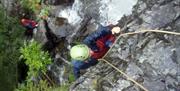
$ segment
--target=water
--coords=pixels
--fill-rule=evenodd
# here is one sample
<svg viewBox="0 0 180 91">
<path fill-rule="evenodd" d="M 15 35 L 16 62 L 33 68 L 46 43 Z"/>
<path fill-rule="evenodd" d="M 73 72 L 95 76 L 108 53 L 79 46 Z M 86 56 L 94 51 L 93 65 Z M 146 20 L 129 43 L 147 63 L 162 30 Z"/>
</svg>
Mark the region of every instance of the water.
<svg viewBox="0 0 180 91">
<path fill-rule="evenodd" d="M 137 0 L 101 0 L 102 7 L 101 5 L 100 10 L 100 17 L 102 17 L 102 19 L 100 19 L 100 23 L 104 25 L 108 25 L 109 23 L 113 24 L 117 24 L 118 22 L 116 21 L 120 20 L 123 15 L 127 15 L 131 14 L 133 6 L 137 3 Z"/>
<path fill-rule="evenodd" d="M 75 25 L 79 23 L 81 20 L 82 22 L 82 19 L 79 12 L 80 12 L 82 8 L 82 4 L 79 0 L 75 0 L 75 1 L 72 7 L 68 7 L 63 10 L 59 12 L 59 17 L 62 17 L 67 18 L 69 23 L 73 25 Z"/>
<path fill-rule="evenodd" d="M 97 15 L 93 15 L 96 17 L 94 17 L 96 21 L 96 22 L 101 23 L 103 25 L 107 25 L 111 23 L 112 24 L 117 24 L 117 21 L 120 20 L 123 15 L 127 15 L 131 14 L 133 6 L 137 3 L 137 0 L 96 0 L 92 1 L 86 0 L 88 1 L 79 0 L 75 0 L 75 1 L 72 7 L 69 7 L 60 12 L 59 15 L 60 17 L 64 17 L 68 19 L 69 23 L 73 25 L 77 24 L 81 21 L 83 17 L 82 17 L 84 13 L 87 13 L 87 10 L 93 9 L 92 10 L 91 14 L 92 13 L 97 14 L 97 11 L 95 11 L 94 8 L 97 10 L 98 10 L 98 15 Z M 82 10 L 84 9 L 87 9 L 83 11 Z M 97 16 L 98 16 L 98 20 L 97 17 Z M 81 2 L 82 1 L 84 2 Z"/>
</svg>

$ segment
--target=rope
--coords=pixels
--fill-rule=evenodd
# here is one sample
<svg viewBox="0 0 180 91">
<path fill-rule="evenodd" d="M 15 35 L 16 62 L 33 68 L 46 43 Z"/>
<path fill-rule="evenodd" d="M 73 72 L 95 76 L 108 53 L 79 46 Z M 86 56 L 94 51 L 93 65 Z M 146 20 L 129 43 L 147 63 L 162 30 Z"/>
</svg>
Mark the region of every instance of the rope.
<svg viewBox="0 0 180 91">
<path fill-rule="evenodd" d="M 126 80 L 129 80 L 133 82 L 138 86 L 145 91 L 148 91 L 146 88 L 133 79 L 126 74 L 122 71 L 116 67 L 112 64 L 108 62 L 108 61 L 104 59 L 107 55 L 112 49 L 115 44 L 116 44 L 120 37 L 127 35 L 132 35 L 141 33 L 150 32 L 162 33 L 166 34 L 179 35 L 180 35 L 180 33 L 174 32 L 165 31 L 159 30 L 142 30 L 138 31 L 126 33 L 119 35 L 113 44 L 108 51 L 102 58 L 103 59 L 98 59 L 104 61 L 105 62 L 112 67 L 122 74 L 128 79 Z"/>
<path fill-rule="evenodd" d="M 176 32 L 172 32 L 160 30 L 142 30 L 137 32 L 153 32 L 162 33 L 175 35 L 180 35 L 180 33 Z"/>
<path fill-rule="evenodd" d="M 180 33 L 176 32 L 172 32 L 160 30 L 141 30 L 139 31 L 138 31 L 126 33 L 119 35 L 113 44 L 108 51 L 102 58 L 105 58 L 109 52 L 110 51 L 111 51 L 113 47 L 117 42 L 120 38 L 120 37 L 128 35 L 132 35 L 141 33 L 150 32 L 162 33 L 166 34 L 179 35 L 180 37 Z"/>
<path fill-rule="evenodd" d="M 140 84 L 131 78 L 126 74 L 122 71 L 120 70 L 116 67 L 107 61 L 108 60 L 102 59 L 98 59 L 104 61 L 105 62 L 112 67 L 122 74 L 128 79 L 126 80 L 129 80 L 133 82 L 138 86 L 145 91 L 148 91 L 145 87 Z"/>
</svg>

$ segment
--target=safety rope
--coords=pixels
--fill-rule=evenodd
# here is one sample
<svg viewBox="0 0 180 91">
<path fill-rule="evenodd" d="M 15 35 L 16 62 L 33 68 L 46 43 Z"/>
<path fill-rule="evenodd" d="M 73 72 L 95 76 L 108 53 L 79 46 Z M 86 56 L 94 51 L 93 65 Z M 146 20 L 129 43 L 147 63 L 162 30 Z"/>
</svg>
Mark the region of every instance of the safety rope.
<svg viewBox="0 0 180 91">
<path fill-rule="evenodd" d="M 140 84 L 130 77 L 122 71 L 116 67 L 112 64 L 107 61 L 108 60 L 102 59 L 98 59 L 104 61 L 105 62 L 112 67 L 125 76 L 127 80 L 129 80 L 133 82 L 138 86 L 145 91 L 148 91 L 145 87 Z"/>
<path fill-rule="evenodd" d="M 101 60 L 105 62 L 109 65 L 115 69 L 119 72 L 127 78 L 125 79 L 132 81 L 133 82 L 138 86 L 145 91 L 148 91 L 146 88 L 136 81 L 130 77 L 125 73 L 116 67 L 112 64 L 106 60 L 104 59 L 107 55 L 112 49 L 115 44 L 116 44 L 120 37 L 127 35 L 140 34 L 138 33 L 152 32 L 163 33 L 167 34 L 180 35 L 180 33 L 174 32 L 165 31 L 159 30 L 142 30 L 138 31 L 126 33 L 119 35 L 113 44 L 108 51 L 102 58 L 103 59 L 99 59 L 97 60 Z"/>
</svg>

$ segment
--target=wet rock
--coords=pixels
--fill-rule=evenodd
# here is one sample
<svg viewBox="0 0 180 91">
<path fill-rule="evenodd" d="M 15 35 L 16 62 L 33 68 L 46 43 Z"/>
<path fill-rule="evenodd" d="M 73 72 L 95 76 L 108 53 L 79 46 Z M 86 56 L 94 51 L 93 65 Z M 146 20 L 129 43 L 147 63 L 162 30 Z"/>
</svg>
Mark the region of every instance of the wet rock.
<svg viewBox="0 0 180 91">
<path fill-rule="evenodd" d="M 165 89 L 165 83 L 164 83 L 160 81 L 155 81 L 147 79 L 145 79 L 144 83 L 143 83 L 146 88 L 150 91 L 169 91 Z"/>
<path fill-rule="evenodd" d="M 65 72 L 67 69 L 66 65 L 65 67 L 66 64 L 62 64 L 64 63 L 59 59 L 54 62 L 52 63 L 54 64 L 49 65 L 49 68 L 48 66 L 49 69 L 48 68 L 49 73 L 49 74 L 53 80 L 53 82 L 54 80 L 56 84 L 61 85 L 66 85 L 67 82 L 68 84 L 68 78 L 69 77 L 65 76 Z"/>
<path fill-rule="evenodd" d="M 178 36 L 170 35 L 164 35 L 156 33 L 146 33 L 142 34 L 121 37 L 117 42 L 105 59 L 124 72 L 129 76 L 141 84 L 150 91 L 178 91 L 178 80 L 180 77 L 180 72 L 178 69 L 180 61 L 180 43 L 180 39 Z M 127 28 L 124 32 L 131 32 L 136 31 L 142 28 L 147 29 L 156 29 L 154 28 L 162 29 L 168 31 L 180 31 L 179 23 L 180 25 L 180 15 L 179 11 L 180 9 L 179 4 L 179 0 L 139 0 L 137 4 L 134 8 L 132 14 L 123 18 L 119 22 L 122 26 L 127 24 Z M 60 17 L 56 18 L 51 17 L 49 20 L 50 27 L 53 31 L 58 37 L 58 38 L 70 36 L 74 33 L 75 28 L 80 25 L 83 19 L 88 16 L 92 16 L 92 20 L 87 24 L 87 30 L 85 34 L 80 36 L 85 36 L 92 31 L 96 30 L 98 24 L 105 22 L 107 23 L 108 19 L 105 15 L 102 18 L 102 13 L 107 14 L 109 13 L 104 11 L 111 9 L 106 7 L 109 4 L 104 4 L 100 1 L 93 0 L 76 0 L 72 6 L 72 7 L 57 6 L 52 13 L 55 17 Z M 115 70 L 107 64 L 103 62 L 99 62 L 99 64 L 88 69 L 86 73 L 81 76 L 70 88 L 71 91 L 141 91 L 141 88 L 136 85 L 132 82 L 128 80 L 121 74 Z M 52 65 L 49 68 L 51 71 L 52 76 L 58 84 L 62 85 L 68 81 L 68 79 L 65 74 L 65 64 L 60 60 L 56 59 Z M 116 21 L 117 18 L 112 18 L 118 16 L 118 15 L 114 16 L 110 16 L 110 21 Z M 104 3 L 110 2 L 111 0 L 107 1 L 104 1 Z M 170 42 L 165 42 L 164 39 L 168 40 Z M 118 8 L 115 12 L 120 12 Z M 40 33 L 40 35 L 44 35 L 44 33 Z M 158 38 L 161 36 L 164 38 Z M 117 2 L 118 0 L 112 1 Z M 110 8 L 115 9 L 115 7 Z M 43 37 L 44 41 L 46 41 Z"/>
<path fill-rule="evenodd" d="M 135 6 L 134 8 L 138 10 L 135 12 L 139 13 L 146 9 L 147 6 L 146 3 L 142 2 L 144 1 L 139 1 Z"/>
<path fill-rule="evenodd" d="M 175 79 L 170 76 L 168 76 L 164 79 L 166 79 L 165 85 L 166 83 L 166 89 L 169 91 L 177 91 L 178 83 Z"/>
<path fill-rule="evenodd" d="M 65 18 L 59 17 L 55 17 L 57 18 L 51 18 L 49 22 L 50 26 L 50 27 L 57 36 L 59 38 L 63 37 L 67 37 L 69 35 L 73 33 L 73 29 L 74 27 L 68 23 L 67 19 Z"/>
<path fill-rule="evenodd" d="M 141 16 L 144 22 L 142 25 L 142 27 L 146 28 L 150 28 L 153 29 L 159 27 L 163 27 L 170 23 L 175 19 L 176 13 L 176 12 L 172 4 L 166 4 L 168 5 L 160 6 L 162 7 L 156 6 L 152 7 L 152 10 L 150 11 L 146 11 L 146 14 L 144 14 Z"/>
<path fill-rule="evenodd" d="M 131 84 L 129 81 L 125 80 L 118 80 L 117 84 L 114 89 L 111 90 L 114 91 L 122 91 L 123 89 L 128 87 L 132 85 Z"/>
<path fill-rule="evenodd" d="M 180 40 L 179 36 L 171 35 L 165 34 L 167 35 L 156 33 L 147 33 L 143 34 L 125 36 L 119 39 L 108 55 L 105 59 L 124 72 L 129 76 L 141 84 L 150 91 L 178 91 L 178 83 L 180 75 L 179 67 L 180 59 L 180 50 L 179 43 L 180 45 Z M 140 28 L 151 29 L 156 29 L 154 28 L 162 29 L 168 31 L 180 31 L 179 22 L 180 24 L 179 11 L 180 7 L 176 5 L 179 4 L 179 0 L 139 0 L 138 3 L 134 9 L 132 15 L 140 17 L 138 18 L 133 16 L 133 20 L 127 24 L 129 28 L 125 31 L 135 31 Z M 88 90 L 95 91 L 141 91 L 142 89 L 133 83 L 134 82 L 129 81 L 121 74 L 105 63 L 101 62 L 93 67 L 89 68 L 85 74 L 77 80 L 77 84 L 80 79 L 82 81 L 74 87 L 71 91 L 90 91 Z M 99 81 L 98 89 L 94 89 L 93 81 L 98 82 Z M 160 35 L 163 35 L 166 40 L 171 42 L 165 42 L 163 38 L 159 38 Z M 102 84 L 101 82 L 105 82 L 107 84 Z M 141 24 L 136 22 L 141 21 Z"/>
<path fill-rule="evenodd" d="M 141 57 L 144 56 L 142 57 L 147 59 L 145 59 L 147 63 L 151 64 L 151 66 L 159 72 L 161 72 L 165 75 L 170 74 L 175 75 L 177 73 L 176 68 L 178 67 L 176 63 L 175 64 L 171 58 L 171 55 L 173 55 L 173 52 L 171 52 L 172 47 L 164 47 L 164 44 L 161 42 L 156 43 L 154 40 L 154 42 L 150 42 L 149 47 L 147 46 L 148 47 L 147 50 L 142 53 L 146 53 L 141 56 Z"/>
<path fill-rule="evenodd" d="M 133 63 L 130 63 L 127 68 L 126 71 L 127 75 L 132 77 L 133 79 L 137 79 L 142 75 L 144 75 L 143 72 L 144 74 L 143 70 Z"/>
</svg>

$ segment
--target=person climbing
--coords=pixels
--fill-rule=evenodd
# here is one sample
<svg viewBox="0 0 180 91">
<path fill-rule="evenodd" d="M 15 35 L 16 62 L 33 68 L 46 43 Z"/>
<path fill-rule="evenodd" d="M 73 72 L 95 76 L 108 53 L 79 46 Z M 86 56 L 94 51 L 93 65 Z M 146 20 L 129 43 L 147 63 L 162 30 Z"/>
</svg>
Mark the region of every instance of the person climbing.
<svg viewBox="0 0 180 91">
<path fill-rule="evenodd" d="M 36 21 L 28 19 L 23 18 L 22 20 L 21 18 L 21 21 L 22 27 L 23 25 L 26 29 L 25 34 L 28 38 L 32 38 L 33 34 L 33 30 L 38 27 L 38 23 Z"/>
<path fill-rule="evenodd" d="M 103 57 L 109 49 L 115 40 L 115 34 L 117 34 L 121 32 L 121 31 L 120 27 L 112 25 L 107 26 L 103 26 L 101 25 L 97 30 L 89 35 L 84 39 L 82 44 L 77 45 L 73 46 L 70 50 L 70 55 L 72 59 L 72 62 L 74 75 L 76 79 L 80 77 L 80 71 L 84 69 L 86 69 L 97 64 L 98 62 L 97 60 Z"/>
</svg>

